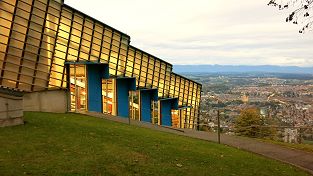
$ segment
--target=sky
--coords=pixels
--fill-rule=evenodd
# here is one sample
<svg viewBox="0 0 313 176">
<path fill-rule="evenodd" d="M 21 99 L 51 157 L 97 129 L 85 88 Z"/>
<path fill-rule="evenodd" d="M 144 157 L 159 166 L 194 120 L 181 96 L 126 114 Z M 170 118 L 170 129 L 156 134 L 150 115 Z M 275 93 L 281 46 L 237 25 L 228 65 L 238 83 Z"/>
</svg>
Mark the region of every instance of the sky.
<svg viewBox="0 0 313 176">
<path fill-rule="evenodd" d="M 284 22 L 288 15 L 288 11 L 280 11 L 276 8 L 267 6 L 268 0 L 166 0 L 65 0 L 65 3 L 115 28 L 127 34 L 131 37 L 131 45 L 141 49 L 157 57 L 173 64 L 209 64 L 232 65 L 270 65 L 293 66 L 313 66 L 313 32 L 299 35 L 298 30 L 303 26 Z"/>
</svg>

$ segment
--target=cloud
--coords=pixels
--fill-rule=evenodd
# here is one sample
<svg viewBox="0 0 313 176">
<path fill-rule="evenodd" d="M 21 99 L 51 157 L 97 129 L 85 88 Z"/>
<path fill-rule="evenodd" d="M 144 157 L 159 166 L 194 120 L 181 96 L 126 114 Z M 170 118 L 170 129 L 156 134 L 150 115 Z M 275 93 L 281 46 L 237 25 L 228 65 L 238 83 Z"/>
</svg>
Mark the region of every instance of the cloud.
<svg viewBox="0 0 313 176">
<path fill-rule="evenodd" d="M 138 0 L 129 1 L 125 0 L 116 0 L 112 1 L 102 0 L 67 0 L 64 2 L 130 35 L 131 37 L 131 44 L 174 64 L 208 64 L 263 65 L 267 64 L 280 65 L 284 65 L 313 66 L 313 51 L 311 47 L 313 40 L 312 34 L 298 34 L 298 30 L 301 26 L 283 22 L 288 13 L 281 11 L 266 5 L 268 0 L 260 0 L 256 1 L 246 0 L 236 1 L 238 0 L 196 0 L 192 1 L 186 0 L 173 0 L 169 1 L 163 0 L 156 1 Z"/>
</svg>

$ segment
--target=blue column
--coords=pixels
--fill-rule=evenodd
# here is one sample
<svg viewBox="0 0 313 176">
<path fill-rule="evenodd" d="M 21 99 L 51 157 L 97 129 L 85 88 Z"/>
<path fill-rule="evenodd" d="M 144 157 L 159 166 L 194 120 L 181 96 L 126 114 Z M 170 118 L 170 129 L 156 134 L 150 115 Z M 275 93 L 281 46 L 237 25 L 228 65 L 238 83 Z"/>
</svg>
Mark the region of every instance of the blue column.
<svg viewBox="0 0 313 176">
<path fill-rule="evenodd" d="M 176 98 L 168 98 L 166 99 L 160 99 L 160 106 L 159 108 L 161 117 L 160 122 L 161 120 L 161 125 L 168 126 L 172 126 L 172 117 L 171 110 L 178 109 L 178 99 Z"/>
<path fill-rule="evenodd" d="M 109 69 L 108 64 L 92 63 L 88 64 L 86 64 L 87 70 L 87 77 L 88 103 L 88 111 L 101 112 L 102 112 L 103 108 L 102 95 L 102 79 L 106 79 L 109 78 Z"/>
<path fill-rule="evenodd" d="M 130 78 L 124 77 L 122 78 L 116 78 L 116 93 L 117 99 L 116 97 L 117 103 L 117 115 L 123 117 L 129 117 L 129 91 L 133 91 L 136 90 L 136 79 L 134 78 Z"/>
<path fill-rule="evenodd" d="M 158 95 L 158 90 L 156 89 L 144 89 L 140 90 L 140 115 L 141 121 L 150 122 L 151 124 L 152 120 L 152 113 L 151 109 L 152 101 L 157 101 Z"/>
</svg>

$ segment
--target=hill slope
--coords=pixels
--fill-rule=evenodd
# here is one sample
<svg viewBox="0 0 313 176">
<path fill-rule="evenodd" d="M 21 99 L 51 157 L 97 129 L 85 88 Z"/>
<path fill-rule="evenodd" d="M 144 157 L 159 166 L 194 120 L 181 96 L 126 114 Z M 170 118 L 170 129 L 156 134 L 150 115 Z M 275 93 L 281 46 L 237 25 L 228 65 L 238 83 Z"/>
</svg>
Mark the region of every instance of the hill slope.
<svg viewBox="0 0 313 176">
<path fill-rule="evenodd" d="M 204 141 L 162 132 L 159 132 L 148 129 L 136 127 L 95 118 L 82 115 L 70 114 L 32 113 L 25 113 L 26 125 L 7 128 L 0 128 L 0 173 L 3 175 L 20 175 L 24 174 L 33 175 L 72 175 L 76 174 L 81 175 L 306 175 L 305 173 L 293 167 L 246 152 L 233 148 Z"/>
</svg>

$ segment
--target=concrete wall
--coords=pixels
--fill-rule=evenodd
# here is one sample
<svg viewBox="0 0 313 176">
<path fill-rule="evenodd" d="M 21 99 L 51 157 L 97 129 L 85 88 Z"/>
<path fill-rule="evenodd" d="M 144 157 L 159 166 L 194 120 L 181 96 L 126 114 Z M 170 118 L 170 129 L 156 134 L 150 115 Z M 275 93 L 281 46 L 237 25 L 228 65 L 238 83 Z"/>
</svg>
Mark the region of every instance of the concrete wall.
<svg viewBox="0 0 313 176">
<path fill-rule="evenodd" d="M 22 97 L 17 97 L 0 93 L 0 127 L 11 126 L 16 125 L 23 124 L 23 118 L 22 120 L 23 114 L 23 104 Z"/>
<path fill-rule="evenodd" d="M 65 90 L 46 90 L 48 91 L 33 92 L 24 94 L 23 101 L 24 112 L 25 111 L 33 111 L 48 112 L 63 113 L 67 112 L 68 104 L 67 91 Z"/>
</svg>

